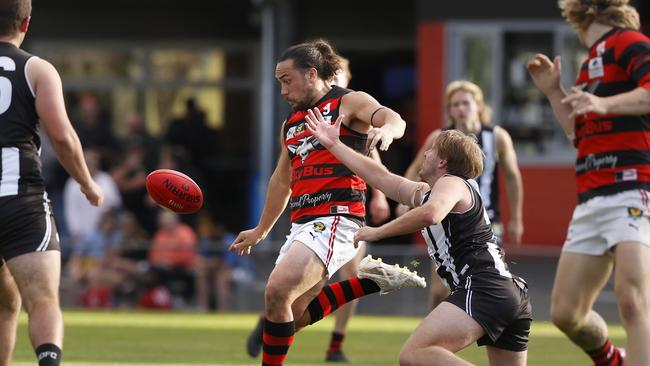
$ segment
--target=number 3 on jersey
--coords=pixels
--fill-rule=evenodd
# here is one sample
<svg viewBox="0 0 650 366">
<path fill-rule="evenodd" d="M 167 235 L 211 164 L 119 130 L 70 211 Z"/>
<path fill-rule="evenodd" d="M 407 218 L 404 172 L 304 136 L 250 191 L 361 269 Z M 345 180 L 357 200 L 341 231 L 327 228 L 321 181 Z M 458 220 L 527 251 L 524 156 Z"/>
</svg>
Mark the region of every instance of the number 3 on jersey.
<svg viewBox="0 0 650 366">
<path fill-rule="evenodd" d="M 6 77 L 0 76 L 0 115 L 7 111 L 11 103 L 12 97 L 12 85 L 10 80 Z M 14 61 L 10 58 L 3 55 L 0 59 L 0 67 L 5 71 L 16 71 L 16 65 Z"/>
</svg>

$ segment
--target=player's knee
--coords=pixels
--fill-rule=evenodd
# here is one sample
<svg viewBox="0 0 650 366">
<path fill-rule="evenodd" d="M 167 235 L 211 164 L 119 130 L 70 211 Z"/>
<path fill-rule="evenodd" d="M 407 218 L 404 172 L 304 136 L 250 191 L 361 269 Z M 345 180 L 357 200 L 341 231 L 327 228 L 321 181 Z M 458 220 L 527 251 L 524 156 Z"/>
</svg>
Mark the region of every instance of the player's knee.
<svg viewBox="0 0 650 366">
<path fill-rule="evenodd" d="M 5 314 L 14 314 L 19 312 L 21 307 L 21 301 L 19 296 L 4 296 L 0 300 L 0 313 Z"/>
<path fill-rule="evenodd" d="M 567 302 L 563 301 L 553 301 L 551 305 L 551 319 L 552 323 L 560 329 L 564 331 L 569 331 L 578 327 L 580 323 L 580 318 L 576 311 L 575 312 L 575 307 L 571 307 Z"/>
<path fill-rule="evenodd" d="M 640 291 L 639 288 L 631 284 L 621 284 L 617 283 L 615 287 L 615 293 L 619 309 L 621 316 L 626 323 L 637 322 L 642 317 L 647 317 L 650 310 L 650 306 L 648 296 L 644 291 Z"/>
<path fill-rule="evenodd" d="M 267 306 L 283 306 L 289 302 L 289 295 L 285 288 L 270 281 L 265 288 L 265 302 Z"/>
<path fill-rule="evenodd" d="M 415 360 L 414 354 L 413 350 L 412 350 L 408 348 L 403 348 L 400 353 L 399 356 L 399 365 L 402 366 L 411 366 L 416 365 Z"/>
<path fill-rule="evenodd" d="M 59 305 L 58 295 L 45 291 L 40 294 L 32 294 L 28 296 L 23 295 L 23 303 L 25 310 L 29 315 L 41 309 L 55 308 L 58 309 Z"/>
</svg>

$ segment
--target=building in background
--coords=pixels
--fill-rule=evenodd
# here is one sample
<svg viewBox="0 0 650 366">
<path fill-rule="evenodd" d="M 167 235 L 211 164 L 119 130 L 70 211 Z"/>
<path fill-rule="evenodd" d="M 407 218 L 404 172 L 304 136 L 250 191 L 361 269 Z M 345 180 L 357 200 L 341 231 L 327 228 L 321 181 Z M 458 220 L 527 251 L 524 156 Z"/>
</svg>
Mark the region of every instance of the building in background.
<svg viewBox="0 0 650 366">
<path fill-rule="evenodd" d="M 278 127 L 288 112 L 271 77 L 277 54 L 291 44 L 318 37 L 328 37 L 350 61 L 354 76 L 350 87 L 365 90 L 399 112 L 409 121 L 409 135 L 393 146 L 383 159 L 393 171 L 402 171 L 429 131 L 444 124 L 443 88 L 451 79 L 468 78 L 481 86 L 495 112 L 494 121 L 512 133 L 520 158 L 525 188 L 525 244 L 561 245 L 574 201 L 572 147 L 562 135 L 546 102 L 532 85 L 522 65 L 536 51 L 563 56 L 565 83 L 571 85 L 577 64 L 585 52 L 561 17 L 555 0 L 525 2 L 515 0 L 444 2 L 425 0 L 383 1 L 359 0 L 354 1 L 332 0 L 325 3 L 311 0 L 101 0 L 90 1 L 52 0 L 34 3 L 33 17 L 37 17 L 25 44 L 28 50 L 53 62 L 61 72 L 70 107 L 74 108 L 77 94 L 93 91 L 107 110 L 116 136 L 126 134 L 129 116 L 141 114 L 150 135 L 163 136 L 169 122 L 182 114 L 187 98 L 194 98 L 205 113 L 206 123 L 215 130 L 215 156 L 209 160 L 204 188 L 212 203 L 214 216 L 235 232 L 256 221 L 261 205 L 258 196 L 276 159 Z M 642 15 L 647 34 L 650 21 L 650 5 L 642 1 L 632 1 Z M 277 232 L 285 232 L 281 224 Z"/>
</svg>

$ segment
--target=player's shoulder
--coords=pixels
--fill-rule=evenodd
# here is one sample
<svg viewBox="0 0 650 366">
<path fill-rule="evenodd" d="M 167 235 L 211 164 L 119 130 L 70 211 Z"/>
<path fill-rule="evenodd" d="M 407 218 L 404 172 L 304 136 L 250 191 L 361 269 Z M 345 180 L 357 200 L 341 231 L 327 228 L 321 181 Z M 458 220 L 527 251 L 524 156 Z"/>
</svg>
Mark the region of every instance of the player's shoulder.
<svg viewBox="0 0 650 366">
<path fill-rule="evenodd" d="M 616 41 L 641 42 L 646 42 L 650 41 L 650 39 L 646 35 L 639 31 L 634 29 L 625 28 L 623 29 L 619 29 L 616 33 L 614 37 Z"/>
<path fill-rule="evenodd" d="M 369 102 L 376 101 L 374 97 L 367 93 L 363 91 L 358 91 L 346 89 L 344 89 L 349 91 L 341 96 L 341 104 L 351 105 L 352 104 L 361 104 Z"/>
</svg>

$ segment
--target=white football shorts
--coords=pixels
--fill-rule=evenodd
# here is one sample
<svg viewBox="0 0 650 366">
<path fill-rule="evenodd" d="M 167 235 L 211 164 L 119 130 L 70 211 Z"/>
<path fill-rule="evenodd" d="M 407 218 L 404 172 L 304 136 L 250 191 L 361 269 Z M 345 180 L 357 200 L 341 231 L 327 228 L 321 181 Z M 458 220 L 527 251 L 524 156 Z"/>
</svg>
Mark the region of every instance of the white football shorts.
<svg viewBox="0 0 650 366">
<path fill-rule="evenodd" d="M 346 263 L 355 257 L 361 247 L 361 242 L 358 248 L 354 248 L 353 238 L 355 232 L 361 227 L 358 223 L 352 220 L 342 216 L 326 216 L 301 224 L 292 223 L 291 230 L 284 245 L 281 248 L 276 264 L 280 262 L 291 246 L 296 241 L 301 242 L 312 250 L 320 259 L 324 264 L 330 278 Z"/>
<path fill-rule="evenodd" d="M 593 255 L 602 255 L 606 253 L 611 253 L 614 246 L 622 242 L 630 241 L 639 242 L 650 246 L 650 192 L 643 190 L 629 190 L 612 195 L 595 197 L 576 206 L 568 231 L 567 237 L 562 250 L 568 252 L 572 252 Z"/>
</svg>

